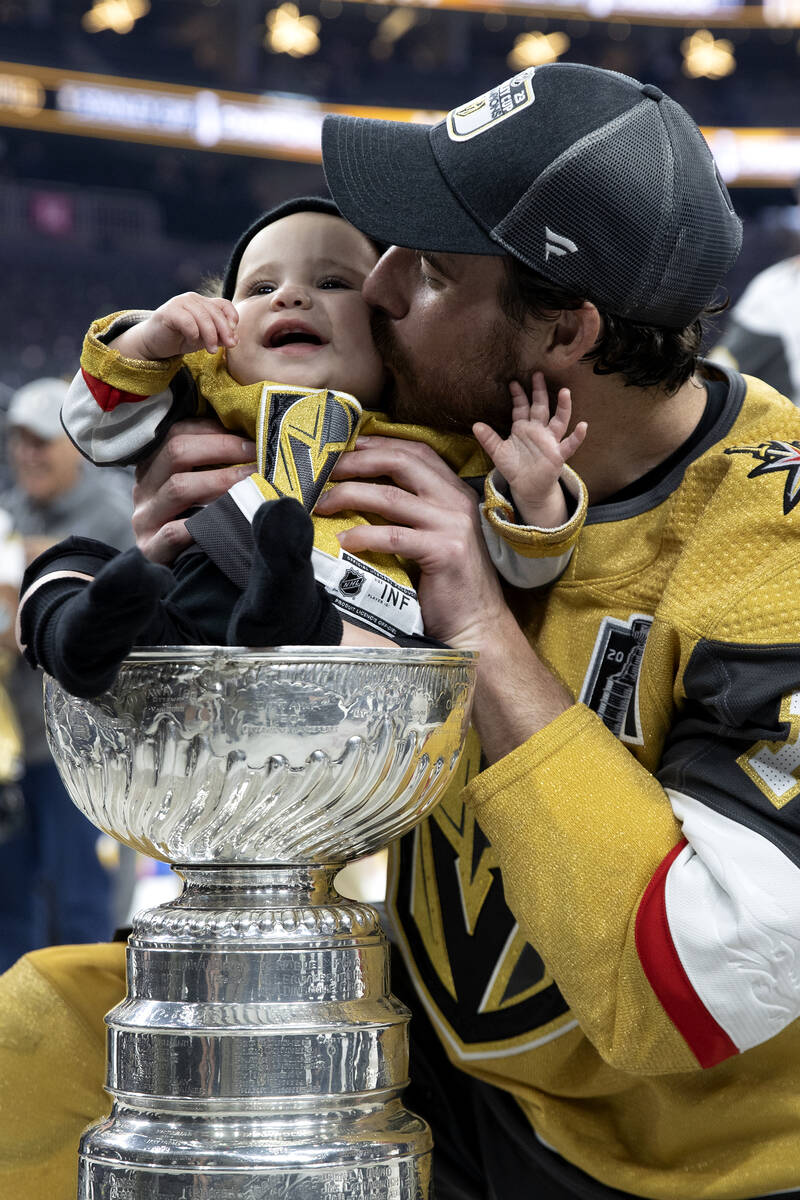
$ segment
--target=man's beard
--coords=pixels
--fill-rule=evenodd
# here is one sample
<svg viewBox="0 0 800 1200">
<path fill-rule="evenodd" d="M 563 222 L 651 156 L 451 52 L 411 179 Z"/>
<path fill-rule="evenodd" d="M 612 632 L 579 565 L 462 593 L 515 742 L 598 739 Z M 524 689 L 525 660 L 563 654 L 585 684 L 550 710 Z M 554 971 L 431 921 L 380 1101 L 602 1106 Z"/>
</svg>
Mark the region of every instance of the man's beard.
<svg viewBox="0 0 800 1200">
<path fill-rule="evenodd" d="M 373 338 L 390 376 L 383 398 L 383 405 L 392 419 L 398 422 L 420 424 L 447 431 L 470 435 L 475 421 L 485 421 L 504 438 L 510 433 L 512 404 L 508 384 L 518 378 L 526 387 L 531 367 L 522 367 L 515 353 L 518 339 L 513 326 L 508 320 L 498 320 L 493 333 L 481 347 L 470 349 L 468 330 L 464 339 L 464 351 L 459 361 L 440 364 L 414 364 L 408 354 L 397 342 L 391 318 L 381 310 L 375 310 L 372 317 Z"/>
</svg>

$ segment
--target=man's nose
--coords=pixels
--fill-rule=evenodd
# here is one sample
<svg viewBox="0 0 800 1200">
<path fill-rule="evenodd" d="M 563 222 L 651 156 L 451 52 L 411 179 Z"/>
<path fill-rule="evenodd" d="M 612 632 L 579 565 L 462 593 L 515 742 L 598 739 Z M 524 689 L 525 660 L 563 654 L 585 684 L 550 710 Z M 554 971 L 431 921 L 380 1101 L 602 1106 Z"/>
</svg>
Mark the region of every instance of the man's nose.
<svg viewBox="0 0 800 1200">
<path fill-rule="evenodd" d="M 271 305 L 274 310 L 297 308 L 298 309 L 309 309 L 312 305 L 310 290 L 298 284 L 284 283 L 271 294 Z"/>
<path fill-rule="evenodd" d="M 408 291 L 409 269 L 415 262 L 414 251 L 402 247 L 392 246 L 383 254 L 365 280 L 362 289 L 362 296 L 370 306 L 384 310 L 394 319 L 401 319 L 408 311 Z"/>
</svg>

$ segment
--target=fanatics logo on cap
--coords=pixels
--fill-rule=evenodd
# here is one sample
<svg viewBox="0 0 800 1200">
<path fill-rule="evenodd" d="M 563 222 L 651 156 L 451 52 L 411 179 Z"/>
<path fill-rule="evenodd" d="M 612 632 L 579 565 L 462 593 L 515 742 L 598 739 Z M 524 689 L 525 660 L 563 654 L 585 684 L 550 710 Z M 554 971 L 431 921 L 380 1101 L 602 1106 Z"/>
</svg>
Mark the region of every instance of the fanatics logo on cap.
<svg viewBox="0 0 800 1200">
<path fill-rule="evenodd" d="M 529 68 L 520 74 L 511 78 L 469 103 L 451 111 L 446 118 L 447 131 L 451 140 L 458 141 L 468 140 L 484 132 L 498 123 L 530 106 L 535 99 L 532 84 L 535 68 Z"/>
<path fill-rule="evenodd" d="M 555 233 L 547 227 L 545 227 L 546 246 L 545 249 L 545 261 L 549 260 L 551 255 L 560 256 L 577 251 L 578 247 L 572 240 L 562 235 Z"/>
</svg>

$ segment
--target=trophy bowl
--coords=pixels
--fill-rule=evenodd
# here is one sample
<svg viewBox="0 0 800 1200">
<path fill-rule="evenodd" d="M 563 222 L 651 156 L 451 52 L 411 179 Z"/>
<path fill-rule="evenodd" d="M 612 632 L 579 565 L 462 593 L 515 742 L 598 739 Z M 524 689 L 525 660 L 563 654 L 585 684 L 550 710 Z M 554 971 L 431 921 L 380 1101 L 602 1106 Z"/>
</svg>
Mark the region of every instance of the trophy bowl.
<svg viewBox="0 0 800 1200">
<path fill-rule="evenodd" d="M 113 688 L 94 700 L 80 700 L 65 692 L 51 677 L 45 677 L 45 713 L 49 746 L 73 802 L 98 828 L 148 856 L 181 865 L 202 866 L 342 863 L 374 852 L 415 825 L 439 799 L 457 763 L 469 723 L 476 655 L 461 651 L 395 648 L 291 647 L 272 650 L 198 646 L 137 650 L 124 662 Z"/>
</svg>

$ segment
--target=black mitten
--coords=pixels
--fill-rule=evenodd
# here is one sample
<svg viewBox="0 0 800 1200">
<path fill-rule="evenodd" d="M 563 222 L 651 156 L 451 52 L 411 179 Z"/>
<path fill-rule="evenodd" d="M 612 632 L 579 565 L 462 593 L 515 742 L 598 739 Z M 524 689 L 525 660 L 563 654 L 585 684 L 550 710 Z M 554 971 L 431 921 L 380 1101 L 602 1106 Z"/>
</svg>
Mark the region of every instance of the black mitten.
<svg viewBox="0 0 800 1200">
<path fill-rule="evenodd" d="M 302 505 L 292 497 L 266 502 L 257 510 L 252 525 L 255 547 L 248 585 L 233 609 L 227 632 L 228 645 L 262 646 L 293 645 L 339 645 L 342 637 L 342 620 L 322 585 L 315 580 L 311 559 L 314 532 L 312 522 Z"/>
<path fill-rule="evenodd" d="M 26 657 L 35 665 L 40 665 L 71 693 L 82 698 L 95 697 L 111 686 L 124 659 L 149 626 L 156 624 L 162 598 L 174 585 L 173 573 L 167 568 L 149 562 L 138 549 L 133 548 L 110 559 L 89 583 L 73 578 L 46 580 L 25 602 L 21 612 L 22 640 L 27 644 Z"/>
</svg>

